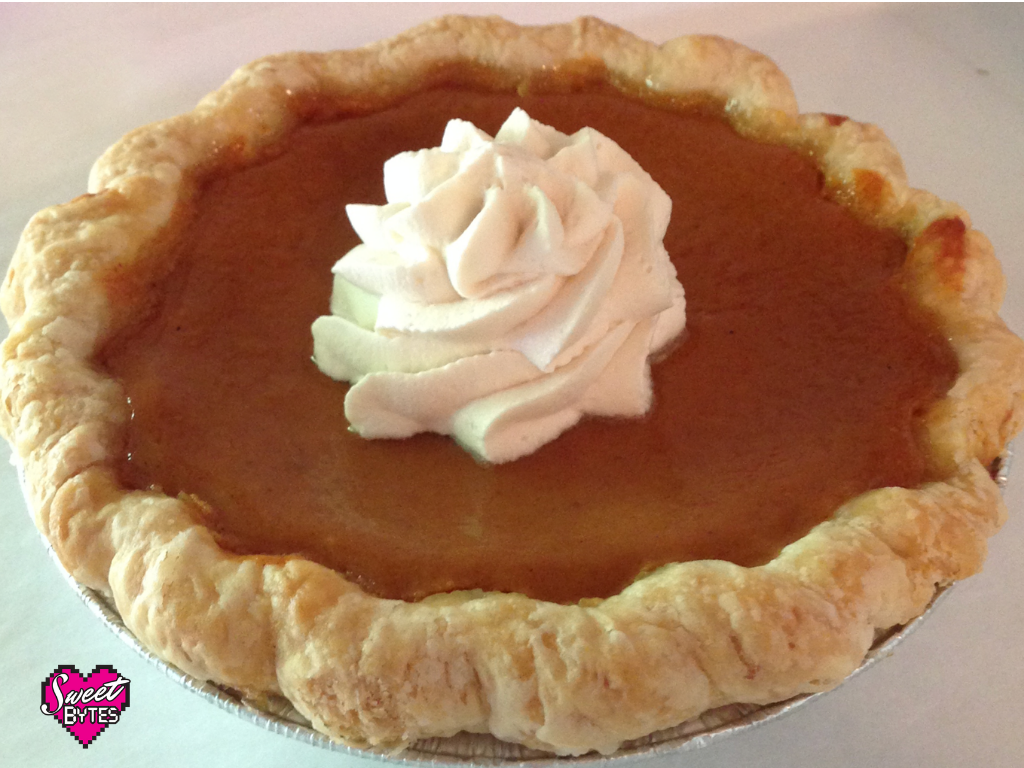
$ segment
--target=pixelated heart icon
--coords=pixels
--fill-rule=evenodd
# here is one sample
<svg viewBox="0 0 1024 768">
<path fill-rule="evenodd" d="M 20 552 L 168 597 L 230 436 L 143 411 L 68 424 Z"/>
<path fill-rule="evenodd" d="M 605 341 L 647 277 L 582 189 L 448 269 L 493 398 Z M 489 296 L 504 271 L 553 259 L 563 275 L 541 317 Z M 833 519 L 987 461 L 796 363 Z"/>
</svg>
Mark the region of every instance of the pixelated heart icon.
<svg viewBox="0 0 1024 768">
<path fill-rule="evenodd" d="M 42 682 L 42 701 L 40 709 L 43 714 L 54 717 L 85 749 L 107 727 L 120 721 L 120 713 L 129 706 L 129 680 L 121 676 L 111 665 L 98 665 L 88 677 L 83 677 L 73 665 L 61 665 Z"/>
</svg>

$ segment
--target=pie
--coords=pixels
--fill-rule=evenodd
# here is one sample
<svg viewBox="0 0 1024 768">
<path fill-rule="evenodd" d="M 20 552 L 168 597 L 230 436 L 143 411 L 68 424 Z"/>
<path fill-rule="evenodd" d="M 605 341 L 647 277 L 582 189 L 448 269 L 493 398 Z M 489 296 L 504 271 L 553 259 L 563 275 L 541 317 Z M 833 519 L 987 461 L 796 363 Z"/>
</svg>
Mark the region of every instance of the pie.
<svg viewBox="0 0 1024 768">
<path fill-rule="evenodd" d="M 834 115 L 800 115 L 786 79 L 768 59 L 720 37 L 684 37 L 657 47 L 594 19 L 527 29 L 497 19 L 448 17 L 358 51 L 275 56 L 247 65 L 188 114 L 129 133 L 95 164 L 87 195 L 36 215 L 22 237 L 2 293 L 11 331 L 3 347 L 3 429 L 21 463 L 36 523 L 75 579 L 110 596 L 130 630 L 151 650 L 188 673 L 257 697 L 284 694 L 318 729 L 351 745 L 399 749 L 425 737 L 475 731 L 558 754 L 602 752 L 730 702 L 766 703 L 835 686 L 857 667 L 877 633 L 919 615 L 938 587 L 976 573 L 1005 512 L 991 469 L 1021 425 L 1024 349 L 998 316 L 1004 281 L 990 246 L 959 207 L 909 187 L 898 155 L 878 128 Z M 382 202 L 381 164 L 399 151 L 437 145 L 446 120 L 462 116 L 492 133 L 516 105 L 566 133 L 591 125 L 620 143 L 670 194 L 674 211 L 665 242 L 687 293 L 687 334 L 654 369 L 655 407 L 643 420 L 586 420 L 534 454 L 506 465 L 482 466 L 443 436 L 368 441 L 346 431 L 343 385 L 319 373 L 311 361 L 310 323 L 328 309 L 331 264 L 357 241 L 342 212 L 347 202 Z"/>
</svg>

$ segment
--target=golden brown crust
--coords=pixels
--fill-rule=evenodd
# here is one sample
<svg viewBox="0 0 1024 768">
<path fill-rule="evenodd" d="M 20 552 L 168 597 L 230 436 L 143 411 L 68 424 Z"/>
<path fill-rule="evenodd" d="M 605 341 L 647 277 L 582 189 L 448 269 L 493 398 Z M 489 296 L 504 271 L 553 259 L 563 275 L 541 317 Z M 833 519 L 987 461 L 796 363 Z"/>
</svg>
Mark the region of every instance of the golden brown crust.
<svg viewBox="0 0 1024 768">
<path fill-rule="evenodd" d="M 35 521 L 75 579 L 111 594 L 128 627 L 153 651 L 190 674 L 251 693 L 282 692 L 320 729 L 351 744 L 401 746 L 423 737 L 473 731 L 563 754 L 615 750 L 619 744 L 733 701 L 764 703 L 836 685 L 858 665 L 877 631 L 917 616 L 939 586 L 975 573 L 1006 511 L 986 467 L 1021 427 L 1024 350 L 998 317 L 1004 279 L 989 245 L 958 207 L 909 188 L 898 155 L 878 128 L 822 115 L 799 115 L 787 80 L 766 58 L 718 37 L 686 37 L 657 47 L 594 19 L 527 30 L 500 20 L 452 17 L 357 51 L 270 57 L 245 67 L 189 114 L 132 132 L 96 162 L 86 196 L 36 215 L 21 238 L 1 298 L 12 331 L 4 345 L 0 423 L 20 460 Z M 916 489 L 888 488 L 861 495 L 763 567 L 748 569 L 717 561 L 667 565 L 612 598 L 587 606 L 550 605 L 518 595 L 471 593 L 438 596 L 413 604 L 372 598 L 329 569 L 297 558 L 238 557 L 219 550 L 190 501 L 119 488 L 112 468 L 122 445 L 127 408 L 120 388 L 93 365 L 93 355 L 139 308 L 124 293 L 111 293 L 111 274 L 150 274 L 145 262 L 153 241 L 173 227 L 173 212 L 205 171 L 244 161 L 297 124 L 296 99 L 313 96 L 351 102 L 407 89 L 438 65 L 453 59 L 476 61 L 519 78 L 539 69 L 601 59 L 614 77 L 668 93 L 706 92 L 725 102 L 734 125 L 814 154 L 832 189 L 862 215 L 903 233 L 911 247 L 906 290 L 937 316 L 960 360 L 962 375 L 926 420 L 932 463 L 943 480 Z"/>
</svg>

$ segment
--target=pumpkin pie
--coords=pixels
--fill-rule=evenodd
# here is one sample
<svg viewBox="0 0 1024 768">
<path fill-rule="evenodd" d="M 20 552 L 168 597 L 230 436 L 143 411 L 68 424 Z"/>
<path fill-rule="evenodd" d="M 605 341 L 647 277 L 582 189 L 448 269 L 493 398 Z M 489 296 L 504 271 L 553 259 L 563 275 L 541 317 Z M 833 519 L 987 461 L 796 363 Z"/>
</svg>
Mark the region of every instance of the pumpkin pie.
<svg viewBox="0 0 1024 768">
<path fill-rule="evenodd" d="M 3 346 L 3 429 L 21 462 L 36 523 L 75 579 L 110 596 L 128 627 L 155 653 L 185 671 L 252 695 L 283 694 L 321 731 L 352 745 L 400 748 L 426 737 L 476 731 L 562 755 L 602 751 L 731 702 L 766 703 L 835 686 L 857 667 L 877 633 L 919 615 L 938 587 L 975 573 L 1005 512 L 990 469 L 1021 425 L 1024 349 L 998 316 L 1004 281 L 990 246 L 961 208 L 909 187 L 898 155 L 878 128 L 834 115 L 800 115 L 786 78 L 762 55 L 717 37 L 684 37 L 657 47 L 594 19 L 527 29 L 496 19 L 449 17 L 357 51 L 273 56 L 245 67 L 189 114 L 131 132 L 96 162 L 87 195 L 36 215 L 25 231 L 4 285 L 3 310 L 13 330 Z M 640 419 L 587 419 L 529 456 L 502 465 L 483 465 L 441 435 L 370 441 L 347 430 L 344 385 L 325 376 L 313 364 L 310 324 L 330 306 L 331 264 L 359 241 L 343 214 L 346 203 L 383 203 L 381 164 L 397 152 L 437 145 L 446 122 L 457 116 L 493 133 L 515 107 L 566 133 L 591 126 L 619 143 L 673 200 L 665 246 L 687 294 L 686 334 L 653 367 L 654 406 Z"/>
</svg>

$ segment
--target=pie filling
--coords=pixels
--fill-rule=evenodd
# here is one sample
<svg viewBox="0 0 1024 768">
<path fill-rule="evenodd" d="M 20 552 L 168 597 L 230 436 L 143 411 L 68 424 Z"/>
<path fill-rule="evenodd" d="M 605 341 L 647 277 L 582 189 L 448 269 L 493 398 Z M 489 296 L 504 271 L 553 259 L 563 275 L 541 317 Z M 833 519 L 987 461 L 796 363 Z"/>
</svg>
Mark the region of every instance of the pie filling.
<svg viewBox="0 0 1024 768">
<path fill-rule="evenodd" d="M 907 247 L 898 234 L 870 227 L 828 197 L 814 162 L 792 150 L 740 137 L 714 108 L 649 104 L 601 88 L 525 95 L 436 86 L 376 113 L 307 124 L 261 161 L 208 179 L 170 256 L 173 266 L 152 315 L 105 350 L 103 363 L 124 383 L 133 411 L 121 472 L 127 486 L 193 495 L 222 546 L 240 554 L 299 554 L 339 571 L 377 596 L 410 599 L 456 589 L 501 590 L 559 602 L 614 595 L 641 574 L 668 562 L 713 558 L 748 566 L 764 563 L 863 491 L 890 485 L 915 486 L 930 479 L 926 452 L 920 441 L 920 415 L 949 389 L 959 369 L 949 344 L 898 287 Z M 312 362 L 311 322 L 328 311 L 332 264 L 359 241 L 344 214 L 345 203 L 384 203 L 381 165 L 397 152 L 437 145 L 448 118 L 463 117 L 492 134 L 515 106 L 566 133 L 589 125 L 617 141 L 671 196 L 674 208 L 665 243 L 687 294 L 687 331 L 669 355 L 653 367 L 655 406 L 643 420 L 587 420 L 530 456 L 499 466 L 481 465 L 448 438 L 427 434 L 400 441 L 362 439 L 348 431 L 343 406 L 346 387 L 322 374 Z"/>
</svg>

